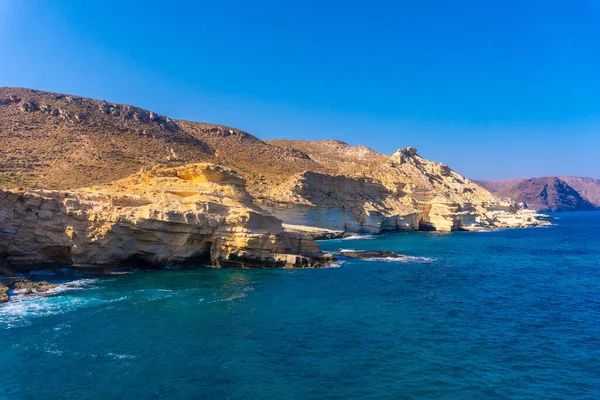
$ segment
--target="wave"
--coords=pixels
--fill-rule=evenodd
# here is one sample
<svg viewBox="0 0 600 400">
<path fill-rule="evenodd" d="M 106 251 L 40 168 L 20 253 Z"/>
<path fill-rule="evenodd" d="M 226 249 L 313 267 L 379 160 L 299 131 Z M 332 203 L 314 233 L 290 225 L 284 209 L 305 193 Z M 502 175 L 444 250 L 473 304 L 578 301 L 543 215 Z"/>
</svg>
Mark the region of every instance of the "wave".
<svg viewBox="0 0 600 400">
<path fill-rule="evenodd" d="M 11 303 L 16 302 L 29 300 L 41 297 L 46 297 L 70 291 L 91 289 L 97 287 L 91 284 L 98 282 L 98 279 L 80 279 L 61 283 L 58 283 L 58 286 L 50 289 L 44 292 L 38 292 L 31 294 L 24 295 L 19 293 L 19 291 L 11 291 Z"/>
<path fill-rule="evenodd" d="M 332 268 L 339 268 L 347 261 L 338 260 L 340 261 L 332 262 L 327 264 L 323 267 L 321 267 L 327 269 Z"/>
<path fill-rule="evenodd" d="M 110 352 L 106 354 L 106 356 L 116 360 L 131 359 L 136 359 L 137 357 L 132 355 L 115 353 Z"/>
<path fill-rule="evenodd" d="M 376 239 L 380 236 L 379 235 L 369 234 L 355 234 L 341 238 L 327 239 L 319 240 L 315 240 L 315 242 L 333 242 L 337 241 L 358 240 L 371 240 Z"/>
<path fill-rule="evenodd" d="M 400 257 L 381 257 L 365 258 L 361 260 L 368 261 L 377 261 L 387 262 L 410 263 L 431 263 L 435 261 L 435 259 L 426 257 L 408 256 L 404 256 Z"/>
<path fill-rule="evenodd" d="M 34 295 L 23 295 L 17 294 L 12 296 L 10 302 L 0 305 L 0 328 L 10 329 L 11 328 L 30 325 L 32 319 L 39 317 L 61 314 L 73 311 L 80 308 L 121 301 L 128 298 L 127 296 L 108 300 L 103 299 L 79 297 L 66 295 L 64 296 L 53 296 L 65 292 L 95 288 L 94 284 L 99 279 L 81 279 L 63 283 L 57 287 L 43 293 L 38 293 Z"/>
<path fill-rule="evenodd" d="M 63 296 L 59 297 L 30 297 L 24 300 L 11 301 L 0 307 L 0 326 L 7 329 L 24 326 L 31 325 L 32 319 L 40 317 L 49 316 L 68 313 L 80 308 L 90 307 L 98 305 L 119 302 L 129 298 L 126 296 L 114 299 L 81 298 L 68 296 Z"/>
<path fill-rule="evenodd" d="M 368 234 L 360 235 L 356 234 L 358 235 L 353 235 L 342 238 L 336 239 L 333 240 L 370 240 L 375 239 L 379 236 L 378 235 Z"/>
</svg>

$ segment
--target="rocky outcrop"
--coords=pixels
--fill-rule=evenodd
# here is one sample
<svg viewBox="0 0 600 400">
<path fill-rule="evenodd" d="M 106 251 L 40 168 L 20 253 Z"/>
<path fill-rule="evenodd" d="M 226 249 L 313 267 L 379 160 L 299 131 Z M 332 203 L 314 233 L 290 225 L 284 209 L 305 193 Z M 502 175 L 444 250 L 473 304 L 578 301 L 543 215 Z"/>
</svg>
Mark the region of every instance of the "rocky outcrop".
<svg viewBox="0 0 600 400">
<path fill-rule="evenodd" d="M 365 259 L 374 258 L 395 258 L 399 259 L 409 257 L 395 252 L 390 251 L 370 250 L 366 251 L 360 250 L 352 251 L 354 250 L 343 250 L 337 253 L 346 257 L 355 258 Z"/>
<path fill-rule="evenodd" d="M 111 184 L 70 191 L 26 190 L 13 189 L 0 191 L 0 254 L 5 265 L 12 268 L 27 269 L 55 265 L 106 270 L 134 263 L 138 265 L 170 265 L 188 263 L 205 263 L 220 267 L 312 267 L 330 261 L 313 241 L 311 237 L 304 234 L 284 231 L 281 221 L 258 207 L 245 189 L 245 181 L 240 175 L 229 169 L 205 163 L 175 168 L 156 167 Z"/>
<path fill-rule="evenodd" d="M 29 296 L 50 294 L 49 293 L 54 289 L 58 287 L 58 285 L 44 281 L 34 281 L 18 276 L 5 270 L 4 275 L 0 275 L 0 303 L 9 302 L 11 295 L 20 295 Z"/>
<path fill-rule="evenodd" d="M 0 281 L 0 303 L 3 303 L 8 301 L 9 299 L 9 288 L 4 282 Z"/>
<path fill-rule="evenodd" d="M 428 229 L 448 231 L 533 226 L 547 223 L 538 214 L 522 211 L 517 203 L 503 200 L 443 164 L 422 159 L 416 148 L 408 147 L 387 156 L 363 146 L 353 146 L 335 139 L 317 142 L 279 140 L 266 142 L 235 128 L 204 123 L 169 119 L 156 113 L 131 106 L 61 94 L 14 88 L 0 88 L 0 173 L 0 223 L 0 272 L 7 267 L 25 269 L 61 265 L 101 271 L 128 265 L 163 265 L 207 263 L 217 267 L 318 267 L 332 259 L 322 253 L 312 239 L 339 237 L 352 233 L 379 233 L 389 231 Z"/>
<path fill-rule="evenodd" d="M 502 200 L 474 182 L 457 173 L 444 164 L 428 161 L 419 156 L 415 148 L 409 147 L 397 151 L 384 162 L 354 175 L 335 175 L 308 171 L 295 175 L 282 184 L 273 186 L 260 200 L 263 206 L 290 226 L 309 226 L 338 231 L 361 233 L 377 233 L 400 230 L 438 230 L 442 231 L 490 229 L 496 227 L 525 227 L 549 224 L 535 213 L 525 212 L 516 203 Z"/>
</svg>

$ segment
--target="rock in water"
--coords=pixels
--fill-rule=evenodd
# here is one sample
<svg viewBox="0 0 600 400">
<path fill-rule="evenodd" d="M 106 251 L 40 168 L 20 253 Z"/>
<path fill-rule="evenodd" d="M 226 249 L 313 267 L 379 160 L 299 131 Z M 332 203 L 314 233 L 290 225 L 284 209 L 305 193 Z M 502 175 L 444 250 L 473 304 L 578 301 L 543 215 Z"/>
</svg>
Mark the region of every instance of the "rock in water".
<svg viewBox="0 0 600 400">
<path fill-rule="evenodd" d="M 373 250 L 363 251 L 358 250 L 356 251 L 345 250 L 338 253 L 347 257 L 364 259 L 375 258 L 395 258 L 399 259 L 408 258 L 408 256 L 397 253 L 396 252 L 388 251 Z"/>
<path fill-rule="evenodd" d="M 43 281 L 33 281 L 12 275 L 5 274 L 5 275 L 0 276 L 0 303 L 6 302 L 10 300 L 9 292 L 12 290 L 17 294 L 24 295 L 28 295 L 43 294 L 57 287 L 58 285 Z"/>
<path fill-rule="evenodd" d="M 0 303 L 3 303 L 8 301 L 9 300 L 8 291 L 9 293 L 9 288 L 4 283 L 0 281 Z"/>
</svg>

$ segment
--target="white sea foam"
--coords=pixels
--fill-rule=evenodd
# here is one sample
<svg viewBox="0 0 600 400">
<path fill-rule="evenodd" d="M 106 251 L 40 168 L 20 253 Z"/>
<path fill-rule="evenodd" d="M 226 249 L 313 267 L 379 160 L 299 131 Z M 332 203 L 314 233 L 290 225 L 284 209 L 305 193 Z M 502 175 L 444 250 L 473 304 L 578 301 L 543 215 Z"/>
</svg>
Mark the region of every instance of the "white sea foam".
<svg viewBox="0 0 600 400">
<path fill-rule="evenodd" d="M 30 325 L 32 319 L 39 317 L 61 314 L 73 311 L 80 308 L 89 307 L 126 300 L 127 296 L 111 299 L 102 299 L 72 296 L 73 295 L 51 296 L 60 293 L 94 288 L 98 279 L 81 279 L 64 283 L 46 292 L 38 294 L 34 296 L 28 295 L 13 295 L 8 303 L 0 305 L 0 329 L 5 328 L 5 329 L 22 326 Z"/>
<path fill-rule="evenodd" d="M 128 359 L 136 359 L 137 357 L 132 355 L 115 353 L 110 352 L 110 353 L 105 354 L 109 357 L 113 359 L 121 360 Z"/>
<path fill-rule="evenodd" d="M 377 239 L 379 235 L 369 234 L 352 234 L 352 235 L 345 237 L 341 238 L 327 239 L 319 240 L 315 240 L 315 242 L 329 242 L 353 240 L 368 240 Z"/>
<path fill-rule="evenodd" d="M 360 235 L 356 234 L 358 235 L 353 235 L 338 239 L 333 239 L 336 240 L 369 240 L 376 239 L 377 237 L 377 235 L 368 234 L 362 235 Z"/>
<path fill-rule="evenodd" d="M 47 294 L 56 294 L 65 292 L 69 291 L 90 289 L 95 288 L 94 283 L 96 283 L 100 280 L 96 278 L 89 278 L 85 279 L 80 279 L 59 284 L 56 288 L 51 289 L 45 292 Z M 42 296 L 44 293 L 41 293 Z"/>
<path fill-rule="evenodd" d="M 362 260 L 369 261 L 395 262 L 402 263 L 430 263 L 436 260 L 435 259 L 426 257 L 404 256 L 400 257 L 381 257 L 365 258 Z"/>
<path fill-rule="evenodd" d="M 339 260 L 341 261 L 332 262 L 327 264 L 323 267 L 321 268 L 339 268 L 346 262 Z"/>
</svg>

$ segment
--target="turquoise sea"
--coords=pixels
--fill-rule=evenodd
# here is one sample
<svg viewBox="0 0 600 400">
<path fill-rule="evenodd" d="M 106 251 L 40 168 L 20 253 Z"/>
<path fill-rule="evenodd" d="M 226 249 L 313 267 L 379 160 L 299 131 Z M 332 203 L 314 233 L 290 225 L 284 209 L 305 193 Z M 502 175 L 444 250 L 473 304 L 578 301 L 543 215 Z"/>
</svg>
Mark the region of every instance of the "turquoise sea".
<svg viewBox="0 0 600 400">
<path fill-rule="evenodd" d="M 388 260 L 345 260 L 335 268 L 298 270 L 224 270 L 205 268 L 193 270 L 144 272 L 98 278 L 68 277 L 59 292 L 51 296 L 18 300 L 0 306 L 0 399 L 600 399 L 600 213 L 561 213 L 553 227 L 473 233 L 406 233 L 320 242 L 325 250 L 354 249 L 387 249 L 416 257 L 409 262 L 392 262 Z M 39 276 L 43 279 L 63 279 L 59 276 Z"/>
</svg>

